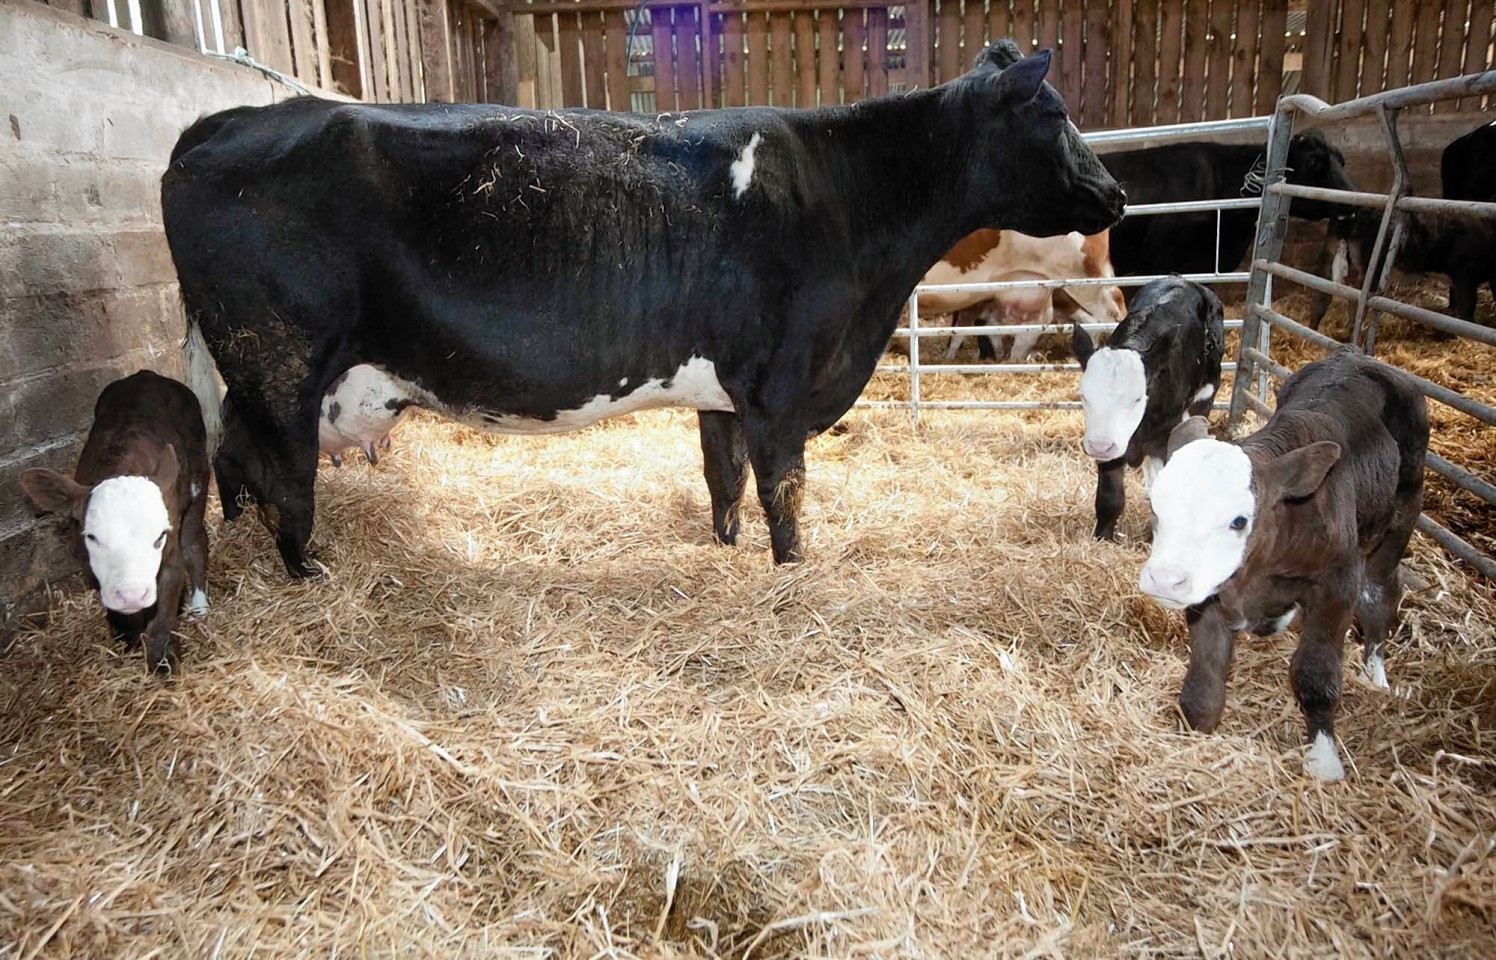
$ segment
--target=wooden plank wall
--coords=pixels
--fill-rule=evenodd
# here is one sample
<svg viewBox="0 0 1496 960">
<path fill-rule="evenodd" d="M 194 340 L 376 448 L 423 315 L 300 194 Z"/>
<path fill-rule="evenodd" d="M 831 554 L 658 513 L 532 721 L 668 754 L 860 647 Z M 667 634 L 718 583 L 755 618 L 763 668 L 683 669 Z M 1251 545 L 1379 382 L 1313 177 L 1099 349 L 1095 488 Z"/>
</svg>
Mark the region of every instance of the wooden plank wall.
<svg viewBox="0 0 1496 960">
<path fill-rule="evenodd" d="M 1496 0 L 1236 0 L 925 0 L 904 5 L 881 0 L 650 0 L 629 50 L 617 49 L 635 15 L 638 0 L 487 0 L 487 6 L 536 23 L 535 107 L 585 106 L 618 109 L 626 94 L 632 108 L 644 111 L 755 104 L 802 106 L 850 102 L 868 96 L 942 82 L 964 72 L 991 37 L 1012 36 L 1025 53 L 1045 46 L 1056 52 L 1050 78 L 1081 125 L 1092 129 L 1259 115 L 1269 111 L 1283 88 L 1285 64 L 1305 64 L 1299 88 L 1336 101 L 1412 82 L 1488 68 Z M 1286 36 L 1291 1 L 1294 9 L 1308 9 L 1308 37 Z M 1481 104 L 1461 103 L 1444 109 L 1477 109 Z"/>
<path fill-rule="evenodd" d="M 1269 112 L 1287 77 L 1300 89 L 1334 103 L 1411 83 L 1490 69 L 1496 29 L 1496 0 L 917 0 L 904 5 L 882 0 L 652 0 L 642 7 L 638 0 L 215 0 L 185 0 L 194 5 L 209 49 L 245 47 L 253 58 L 308 85 L 372 101 L 481 100 L 544 108 L 572 106 L 649 112 L 724 105 L 768 104 L 798 106 L 832 104 L 940 83 L 966 71 L 991 37 L 1012 36 L 1024 52 L 1046 47 L 1055 51 L 1050 77 L 1082 127 L 1093 129 L 1258 115 Z M 143 30 L 187 43 L 170 15 L 183 0 L 141 0 Z M 106 0 L 50 0 L 56 6 L 107 20 Z M 1307 34 L 1285 37 L 1290 6 L 1307 11 Z M 1438 106 L 1439 111 L 1473 110 L 1496 104 L 1471 98 Z"/>
</svg>

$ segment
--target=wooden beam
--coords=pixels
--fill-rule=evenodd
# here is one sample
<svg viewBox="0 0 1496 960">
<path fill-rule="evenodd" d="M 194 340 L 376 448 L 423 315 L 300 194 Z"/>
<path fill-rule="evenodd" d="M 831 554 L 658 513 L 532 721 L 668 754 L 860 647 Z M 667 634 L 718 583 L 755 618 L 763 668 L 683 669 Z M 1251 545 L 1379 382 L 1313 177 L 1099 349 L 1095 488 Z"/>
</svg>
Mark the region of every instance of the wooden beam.
<svg viewBox="0 0 1496 960">
<path fill-rule="evenodd" d="M 448 0 L 417 0 L 422 44 L 422 66 L 425 79 L 425 97 L 428 102 L 453 102 L 455 97 L 452 61 L 451 33 Z M 345 0 L 328 0 L 334 7 Z M 329 17 L 333 10 L 329 6 Z"/>
<path fill-rule="evenodd" d="M 514 55 L 513 15 L 505 14 L 500 16 L 483 20 L 483 68 L 486 79 L 486 92 L 488 101 L 512 106 L 515 102 L 517 91 L 516 59 Z"/>
</svg>

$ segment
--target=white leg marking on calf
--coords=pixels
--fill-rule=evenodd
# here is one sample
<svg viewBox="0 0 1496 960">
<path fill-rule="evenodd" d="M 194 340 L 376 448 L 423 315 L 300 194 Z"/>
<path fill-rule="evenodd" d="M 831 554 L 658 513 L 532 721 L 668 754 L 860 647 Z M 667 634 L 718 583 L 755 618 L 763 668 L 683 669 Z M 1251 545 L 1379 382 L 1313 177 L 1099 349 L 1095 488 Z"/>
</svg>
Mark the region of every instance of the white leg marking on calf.
<svg viewBox="0 0 1496 960">
<path fill-rule="evenodd" d="M 1365 677 L 1372 686 L 1378 689 L 1386 690 L 1390 689 L 1385 669 L 1384 656 L 1378 652 L 1372 654 L 1365 662 L 1364 667 Z"/>
<path fill-rule="evenodd" d="M 1145 493 L 1149 492 L 1163 466 L 1163 461 L 1153 456 L 1145 456 L 1141 467 L 1143 484 Z"/>
<path fill-rule="evenodd" d="M 198 588 L 190 595 L 183 613 L 186 620 L 195 620 L 207 614 L 210 608 L 208 598 L 204 589 Z"/>
<path fill-rule="evenodd" d="M 1317 734 L 1306 755 L 1306 771 L 1322 782 L 1331 782 L 1343 779 L 1345 772 L 1333 739 L 1323 731 Z"/>
<path fill-rule="evenodd" d="M 740 199 L 750 186 L 756 163 L 755 156 L 756 149 L 762 141 L 761 134 L 754 132 L 748 144 L 742 150 L 738 158 L 730 165 L 730 174 L 733 186 L 735 199 Z"/>
<path fill-rule="evenodd" d="M 1196 392 L 1192 398 L 1191 403 L 1192 404 L 1207 400 L 1213 397 L 1216 391 L 1216 387 L 1210 384 L 1206 384 Z M 1187 412 L 1184 419 L 1189 419 Z"/>
<path fill-rule="evenodd" d="M 1280 634 L 1288 628 L 1292 623 L 1298 611 L 1296 607 L 1272 622 L 1272 635 Z"/>
</svg>

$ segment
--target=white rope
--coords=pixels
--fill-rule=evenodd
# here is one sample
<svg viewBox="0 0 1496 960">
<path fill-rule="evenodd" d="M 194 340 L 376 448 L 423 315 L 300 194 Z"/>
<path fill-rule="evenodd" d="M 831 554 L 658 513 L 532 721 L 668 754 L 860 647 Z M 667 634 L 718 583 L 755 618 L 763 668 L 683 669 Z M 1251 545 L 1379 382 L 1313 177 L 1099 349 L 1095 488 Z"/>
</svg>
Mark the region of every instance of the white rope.
<svg viewBox="0 0 1496 960">
<path fill-rule="evenodd" d="M 271 79 L 279 82 L 303 95 L 318 96 L 315 91 L 288 75 L 251 57 L 245 47 L 239 46 L 230 54 L 223 54 L 210 51 L 205 54 L 209 57 L 226 60 L 255 69 Z"/>
</svg>

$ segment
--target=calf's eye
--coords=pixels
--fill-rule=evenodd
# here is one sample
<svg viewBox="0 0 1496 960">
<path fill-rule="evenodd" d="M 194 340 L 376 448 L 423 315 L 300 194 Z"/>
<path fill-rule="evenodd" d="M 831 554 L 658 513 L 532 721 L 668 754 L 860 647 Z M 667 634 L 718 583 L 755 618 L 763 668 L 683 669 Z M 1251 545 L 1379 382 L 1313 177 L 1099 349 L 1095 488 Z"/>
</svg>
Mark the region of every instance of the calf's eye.
<svg viewBox="0 0 1496 960">
<path fill-rule="evenodd" d="M 97 537 L 91 533 L 86 533 L 85 537 L 87 541 L 97 544 L 99 542 Z"/>
<path fill-rule="evenodd" d="M 157 538 L 153 545 L 155 549 L 160 549 L 163 547 L 169 531 L 165 529 Z"/>
<path fill-rule="evenodd" d="M 1248 522 L 1246 516 L 1237 516 L 1230 522 L 1230 528 L 1234 531 L 1243 531 L 1246 527 Z"/>
</svg>

